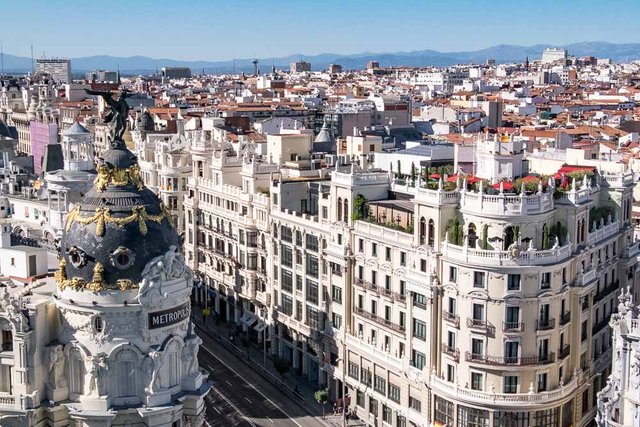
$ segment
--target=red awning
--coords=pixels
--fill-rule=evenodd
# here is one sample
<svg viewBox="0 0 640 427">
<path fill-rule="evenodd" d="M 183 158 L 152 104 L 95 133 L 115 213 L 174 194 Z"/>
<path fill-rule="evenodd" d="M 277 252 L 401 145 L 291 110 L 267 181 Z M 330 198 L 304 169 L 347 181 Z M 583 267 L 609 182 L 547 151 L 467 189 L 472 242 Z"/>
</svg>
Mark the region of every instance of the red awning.
<svg viewBox="0 0 640 427">
<path fill-rule="evenodd" d="M 500 189 L 502 183 L 503 190 L 513 190 L 514 188 L 513 183 L 508 181 L 502 181 L 504 182 L 499 182 L 495 184 L 492 185 L 492 188 L 496 189 Z"/>
<path fill-rule="evenodd" d="M 593 172 L 597 171 L 595 167 L 585 166 L 574 166 L 564 164 L 557 172 L 559 174 L 567 174 L 571 172 L 582 172 L 580 171 L 589 172 Z"/>
</svg>

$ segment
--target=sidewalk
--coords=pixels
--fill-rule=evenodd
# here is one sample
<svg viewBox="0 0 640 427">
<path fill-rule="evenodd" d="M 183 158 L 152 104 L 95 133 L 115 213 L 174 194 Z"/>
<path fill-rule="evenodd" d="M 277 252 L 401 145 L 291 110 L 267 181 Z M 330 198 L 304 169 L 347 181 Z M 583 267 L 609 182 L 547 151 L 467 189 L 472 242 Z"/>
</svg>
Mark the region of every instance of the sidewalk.
<svg viewBox="0 0 640 427">
<path fill-rule="evenodd" d="M 233 341 L 228 340 L 232 333 L 236 333 L 230 327 L 222 323 L 215 325 L 213 319 L 207 318 L 206 326 L 202 321 L 202 309 L 196 305 L 192 305 L 192 318 L 193 322 L 215 340 L 223 345 L 241 360 L 252 367 L 257 372 L 302 406 L 309 414 L 321 419 L 323 412 L 322 406 L 314 399 L 314 393 L 318 388 L 301 379 L 292 371 L 286 374 L 284 381 L 274 367 L 271 355 L 267 354 L 265 367 L 263 352 L 252 345 L 246 346 L 242 345 L 240 337 L 236 337 Z M 326 402 L 325 409 L 326 418 L 322 420 L 327 426 L 338 427 L 343 426 L 342 415 L 332 415 L 333 402 Z M 367 425 L 357 420 L 348 420 L 347 426 L 360 426 Z"/>
</svg>

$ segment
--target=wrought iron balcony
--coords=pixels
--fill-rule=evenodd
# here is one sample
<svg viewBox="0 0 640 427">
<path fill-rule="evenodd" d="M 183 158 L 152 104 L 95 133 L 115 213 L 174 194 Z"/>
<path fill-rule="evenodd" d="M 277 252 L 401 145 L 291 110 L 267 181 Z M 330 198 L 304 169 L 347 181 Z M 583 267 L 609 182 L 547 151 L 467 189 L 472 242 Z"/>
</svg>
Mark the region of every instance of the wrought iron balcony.
<svg viewBox="0 0 640 427">
<path fill-rule="evenodd" d="M 570 353 L 570 345 L 566 344 L 563 348 L 558 351 L 558 359 L 561 360 L 562 360 L 567 357 Z"/>
<path fill-rule="evenodd" d="M 364 309 L 356 307 L 355 310 L 356 314 L 358 314 L 375 322 L 392 330 L 399 332 L 405 332 L 405 327 L 380 317 L 376 315 L 366 311 Z"/>
<path fill-rule="evenodd" d="M 592 336 L 596 334 L 602 330 L 607 326 L 608 326 L 609 320 L 607 317 L 599 322 L 593 325 L 592 330 Z"/>
<path fill-rule="evenodd" d="M 460 362 L 459 361 L 460 356 L 459 349 L 451 347 L 444 343 L 442 345 L 442 352 L 447 355 L 452 357 L 456 362 Z"/>
<path fill-rule="evenodd" d="M 540 319 L 537 321 L 536 328 L 537 331 L 542 331 L 552 329 L 555 327 L 555 319 L 551 318 L 552 319 Z"/>
<path fill-rule="evenodd" d="M 619 282 L 617 279 L 616 281 L 606 286 L 598 292 L 596 294 L 594 297 L 594 304 L 602 300 L 606 297 L 612 295 L 618 288 Z"/>
<path fill-rule="evenodd" d="M 510 356 L 502 357 L 483 355 L 466 352 L 465 357 L 465 361 L 470 362 L 479 363 L 488 365 L 507 366 L 524 366 L 539 365 L 553 363 L 555 360 L 555 353 L 550 353 L 543 355 L 519 357 L 515 356 L 514 357 Z"/>
<path fill-rule="evenodd" d="M 524 322 L 503 322 L 503 331 L 506 332 L 522 332 L 524 329 Z"/>
<path fill-rule="evenodd" d="M 467 318 L 467 327 L 473 329 L 484 331 L 489 334 L 495 334 L 495 327 L 486 320 L 482 320 Z"/>
<path fill-rule="evenodd" d="M 562 314 L 560 320 L 560 325 L 565 325 L 570 322 L 571 318 L 571 312 L 566 312 Z"/>
<path fill-rule="evenodd" d="M 457 328 L 459 328 L 460 324 L 460 319 L 458 315 L 448 312 L 444 312 L 444 320 L 451 324 L 452 325 Z"/>
</svg>

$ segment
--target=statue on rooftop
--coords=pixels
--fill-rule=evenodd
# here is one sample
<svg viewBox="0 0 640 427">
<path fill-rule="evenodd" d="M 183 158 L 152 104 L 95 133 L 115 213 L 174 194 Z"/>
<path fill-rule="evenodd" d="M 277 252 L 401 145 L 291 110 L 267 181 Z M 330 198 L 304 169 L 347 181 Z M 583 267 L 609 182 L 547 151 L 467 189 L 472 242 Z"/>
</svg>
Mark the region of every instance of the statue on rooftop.
<svg viewBox="0 0 640 427">
<path fill-rule="evenodd" d="M 111 111 L 104 117 L 104 123 L 109 125 L 112 132 L 113 142 L 124 141 L 123 139 L 126 128 L 129 110 L 130 108 L 126 100 L 127 95 L 127 91 L 121 91 L 117 100 L 113 99 L 113 93 L 105 91 L 96 91 L 85 89 L 86 93 L 90 95 L 101 96 L 109 107 Z"/>
</svg>

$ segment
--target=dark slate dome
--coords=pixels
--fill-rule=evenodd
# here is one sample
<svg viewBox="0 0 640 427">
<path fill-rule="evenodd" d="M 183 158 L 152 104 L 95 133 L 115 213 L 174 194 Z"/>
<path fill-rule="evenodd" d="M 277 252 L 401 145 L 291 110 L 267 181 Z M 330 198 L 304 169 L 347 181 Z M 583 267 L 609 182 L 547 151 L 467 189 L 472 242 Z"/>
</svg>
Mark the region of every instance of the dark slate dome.
<svg viewBox="0 0 640 427">
<path fill-rule="evenodd" d="M 173 244 L 177 249 L 181 244 L 181 239 L 172 224 L 169 212 L 156 195 L 142 184 L 140 177 L 136 156 L 127 149 L 122 142 L 115 142 L 112 149 L 105 151 L 94 185 L 69 214 L 61 242 L 61 254 L 66 264 L 66 277 L 71 280 L 76 279 L 83 280 L 87 283 L 96 282 L 96 271 L 100 270 L 101 278 L 109 289 L 119 289 L 118 281 L 130 281 L 135 287 L 141 280 L 143 271 L 148 262 L 157 256 L 164 255 Z"/>
</svg>

